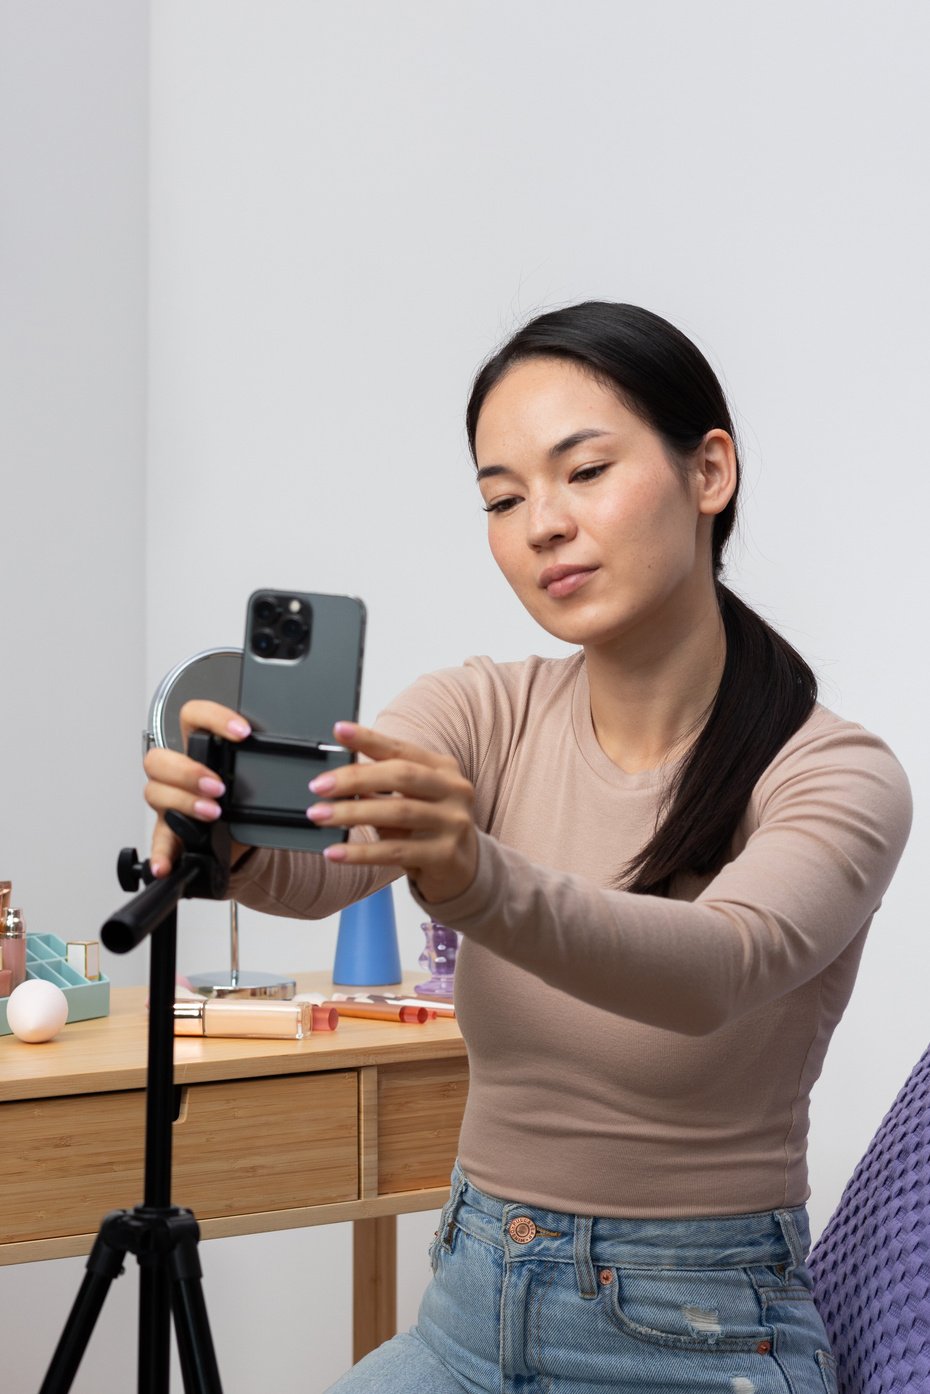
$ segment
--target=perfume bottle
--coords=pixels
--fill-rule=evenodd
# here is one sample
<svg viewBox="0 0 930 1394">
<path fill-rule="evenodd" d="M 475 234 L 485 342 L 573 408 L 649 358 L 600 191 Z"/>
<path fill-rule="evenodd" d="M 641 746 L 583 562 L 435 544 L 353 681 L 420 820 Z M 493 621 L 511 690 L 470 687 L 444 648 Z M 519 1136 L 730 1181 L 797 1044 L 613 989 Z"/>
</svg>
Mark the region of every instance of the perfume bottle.
<svg viewBox="0 0 930 1394">
<path fill-rule="evenodd" d="M 452 999 L 455 967 L 458 947 L 458 931 L 431 920 L 420 925 L 426 939 L 426 945 L 418 960 L 419 966 L 432 975 L 428 980 L 415 986 L 414 991 L 420 996 Z"/>
<path fill-rule="evenodd" d="M 21 909 L 8 908 L 0 921 L 0 963 L 3 969 L 11 971 L 10 993 L 26 979 L 26 961 L 25 920 Z"/>
</svg>

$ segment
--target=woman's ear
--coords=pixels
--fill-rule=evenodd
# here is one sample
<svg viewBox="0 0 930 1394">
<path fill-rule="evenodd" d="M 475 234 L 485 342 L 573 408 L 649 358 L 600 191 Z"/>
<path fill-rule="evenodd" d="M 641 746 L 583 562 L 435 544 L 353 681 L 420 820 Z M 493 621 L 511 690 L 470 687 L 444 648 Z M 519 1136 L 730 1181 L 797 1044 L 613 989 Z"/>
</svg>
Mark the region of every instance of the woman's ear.
<svg viewBox="0 0 930 1394">
<path fill-rule="evenodd" d="M 735 445 L 730 435 L 721 428 L 715 428 L 706 434 L 702 443 L 695 453 L 695 466 L 699 513 L 706 515 L 716 515 L 722 512 L 734 494 L 737 483 L 737 461 Z"/>
</svg>

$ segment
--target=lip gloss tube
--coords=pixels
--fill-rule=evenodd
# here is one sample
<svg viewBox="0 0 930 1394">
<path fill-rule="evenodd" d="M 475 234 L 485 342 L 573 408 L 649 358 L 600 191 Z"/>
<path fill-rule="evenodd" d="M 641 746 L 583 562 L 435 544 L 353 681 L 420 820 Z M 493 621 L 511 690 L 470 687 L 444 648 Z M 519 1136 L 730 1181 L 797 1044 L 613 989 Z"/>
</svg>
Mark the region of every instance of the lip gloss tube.
<svg viewBox="0 0 930 1394">
<path fill-rule="evenodd" d="M 273 1000 L 225 999 L 211 1000 L 184 999 L 174 1002 L 174 1035 L 179 1036 L 216 1037 L 243 1037 L 277 1039 L 303 1039 L 312 1033 L 312 1009 L 310 1003 Z"/>
</svg>

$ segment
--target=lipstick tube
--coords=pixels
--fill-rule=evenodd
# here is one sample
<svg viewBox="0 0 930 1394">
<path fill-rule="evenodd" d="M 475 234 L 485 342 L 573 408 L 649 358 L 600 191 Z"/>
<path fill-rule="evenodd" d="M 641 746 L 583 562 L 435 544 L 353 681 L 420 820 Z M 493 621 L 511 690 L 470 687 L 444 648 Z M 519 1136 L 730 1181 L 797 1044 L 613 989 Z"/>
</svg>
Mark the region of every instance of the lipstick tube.
<svg viewBox="0 0 930 1394">
<path fill-rule="evenodd" d="M 431 1016 L 455 1017 L 455 1009 L 452 1003 L 431 998 L 427 1000 L 422 998 L 408 997 L 398 994 L 372 994 L 358 995 L 334 993 L 331 999 L 339 1008 L 345 1003 L 389 1005 L 393 1007 L 410 1007 L 415 1008 L 426 1007 Z"/>
<path fill-rule="evenodd" d="M 312 1009 L 310 1003 L 272 1000 L 227 999 L 183 999 L 174 1002 L 174 1032 L 175 1036 L 301 1039 L 310 1036 L 312 1029 Z"/>
<path fill-rule="evenodd" d="M 405 1005 L 381 1002 L 338 998 L 327 1001 L 324 1005 L 334 1007 L 340 1016 L 400 1022 L 404 1024 L 424 1024 L 435 1017 L 433 1011 L 422 1004 Z"/>
</svg>

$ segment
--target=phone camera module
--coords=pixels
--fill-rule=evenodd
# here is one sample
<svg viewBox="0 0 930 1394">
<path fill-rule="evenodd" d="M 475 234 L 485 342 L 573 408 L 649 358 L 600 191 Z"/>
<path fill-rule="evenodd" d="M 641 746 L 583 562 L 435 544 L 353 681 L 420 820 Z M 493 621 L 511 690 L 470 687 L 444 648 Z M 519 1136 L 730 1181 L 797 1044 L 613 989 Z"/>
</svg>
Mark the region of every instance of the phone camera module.
<svg viewBox="0 0 930 1394">
<path fill-rule="evenodd" d="M 249 650 L 260 659 L 290 662 L 300 661 L 309 652 L 313 616 L 312 607 L 298 595 L 283 593 L 260 593 L 251 601 Z"/>
</svg>

